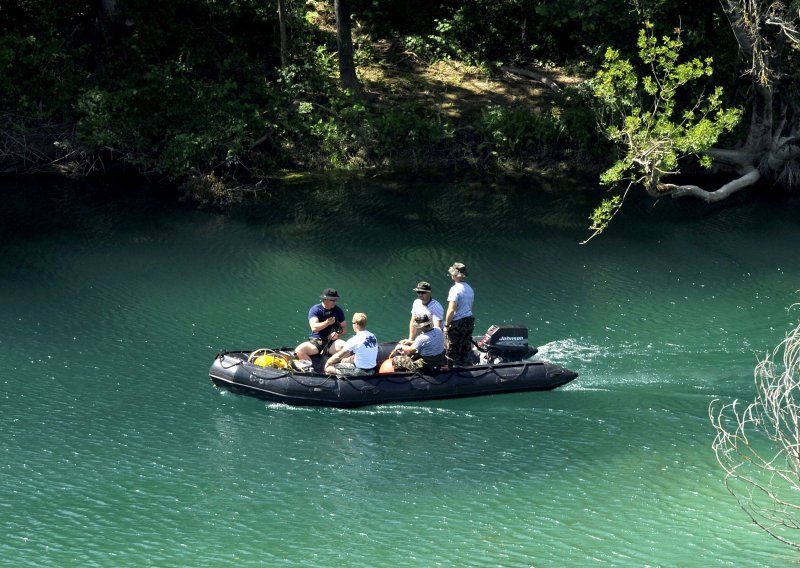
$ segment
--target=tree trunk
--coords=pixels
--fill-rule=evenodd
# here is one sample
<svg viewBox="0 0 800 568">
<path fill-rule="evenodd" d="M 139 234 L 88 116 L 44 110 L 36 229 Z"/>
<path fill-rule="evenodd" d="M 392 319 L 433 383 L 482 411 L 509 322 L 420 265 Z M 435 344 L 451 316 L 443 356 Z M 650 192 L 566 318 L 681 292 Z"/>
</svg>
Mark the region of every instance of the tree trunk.
<svg viewBox="0 0 800 568">
<path fill-rule="evenodd" d="M 108 17 L 113 17 L 116 13 L 116 8 L 117 0 L 101 0 L 102 9 Z"/>
<path fill-rule="evenodd" d="M 107 24 L 116 14 L 116 0 L 94 0 L 92 3 L 92 9 L 89 15 L 92 18 L 89 26 L 89 43 L 94 64 L 94 76 L 97 81 L 105 75 L 105 60 Z"/>
<path fill-rule="evenodd" d="M 709 202 L 721 200 L 742 189 L 749 187 L 764 179 L 793 190 L 800 187 L 800 141 L 800 107 L 795 100 L 782 100 L 782 91 L 787 88 L 782 70 L 786 42 L 800 44 L 800 14 L 783 4 L 766 0 L 719 0 L 730 25 L 751 79 L 752 87 L 749 109 L 750 121 L 747 136 L 740 148 L 728 150 L 712 148 L 707 153 L 719 168 L 739 176 L 716 190 L 708 190 L 692 185 L 661 184 L 658 190 L 676 197 L 691 195 Z M 795 119 L 787 121 L 787 114 Z"/>
<path fill-rule="evenodd" d="M 361 93 L 361 87 L 356 75 L 354 60 L 352 39 L 350 17 L 351 13 L 350 9 L 349 0 L 334 0 L 337 32 L 337 40 L 339 60 L 340 80 L 342 87 L 346 89 L 350 89 L 357 93 Z"/>
<path fill-rule="evenodd" d="M 289 53 L 286 26 L 286 5 L 285 7 L 286 0 L 277 0 L 278 17 L 279 23 L 280 43 L 281 65 L 284 69 L 289 65 Z"/>
</svg>

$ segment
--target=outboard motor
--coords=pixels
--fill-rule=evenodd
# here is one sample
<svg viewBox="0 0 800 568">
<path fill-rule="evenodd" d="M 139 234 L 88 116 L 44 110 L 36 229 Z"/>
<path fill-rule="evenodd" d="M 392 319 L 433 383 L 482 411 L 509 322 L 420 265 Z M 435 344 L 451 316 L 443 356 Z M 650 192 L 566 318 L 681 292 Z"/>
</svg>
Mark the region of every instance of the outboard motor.
<svg viewBox="0 0 800 568">
<path fill-rule="evenodd" d="M 506 323 L 497 325 L 493 325 L 489 327 L 486 333 L 476 344 L 479 354 L 479 360 L 481 364 L 510 362 L 519 361 L 536 353 L 537 349 L 528 346 L 528 330 L 526 326 Z"/>
</svg>

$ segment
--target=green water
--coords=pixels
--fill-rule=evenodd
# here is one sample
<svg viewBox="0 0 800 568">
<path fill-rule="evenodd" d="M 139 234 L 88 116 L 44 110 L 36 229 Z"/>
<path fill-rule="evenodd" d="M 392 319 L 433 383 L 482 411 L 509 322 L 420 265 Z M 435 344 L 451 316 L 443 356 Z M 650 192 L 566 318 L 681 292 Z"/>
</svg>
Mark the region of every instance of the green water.
<svg viewBox="0 0 800 568">
<path fill-rule="evenodd" d="M 589 203 L 559 187 L 503 188 L 467 184 L 376 182 L 321 185 L 318 191 L 290 190 L 243 212 L 191 211 L 135 193 L 86 196 L 77 188 L 7 188 L 0 220 L 0 427 L 0 566 L 796 566 L 797 554 L 756 529 L 726 491 L 710 445 L 714 435 L 706 414 L 711 399 L 753 398 L 753 366 L 795 325 L 800 273 L 797 251 L 800 204 L 766 201 L 716 208 L 688 202 L 633 202 L 604 237 L 581 248 Z M 442 301 L 449 283 L 445 268 L 457 259 L 470 266 L 478 331 L 503 320 L 526 324 L 543 357 L 581 373 L 576 381 L 557 391 L 343 410 L 291 408 L 217 390 L 208 381 L 208 367 L 218 350 L 295 343 L 305 334 L 307 310 L 325 286 L 338 287 L 345 312 L 364 311 L 380 341 L 406 334 L 414 284 L 428 279 Z"/>
</svg>

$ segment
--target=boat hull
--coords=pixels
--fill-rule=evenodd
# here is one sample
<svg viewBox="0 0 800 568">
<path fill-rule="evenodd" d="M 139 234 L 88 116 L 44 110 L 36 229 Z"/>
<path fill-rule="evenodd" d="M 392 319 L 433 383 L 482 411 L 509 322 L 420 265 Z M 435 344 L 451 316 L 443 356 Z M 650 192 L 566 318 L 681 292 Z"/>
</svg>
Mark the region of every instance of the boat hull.
<svg viewBox="0 0 800 568">
<path fill-rule="evenodd" d="M 287 368 L 261 367 L 247 361 L 249 352 L 228 352 L 219 354 L 210 367 L 209 376 L 215 385 L 239 393 L 258 397 L 265 400 L 293 405 L 347 408 L 380 404 L 444 399 L 518 392 L 552 390 L 568 383 L 578 377 L 577 373 L 545 361 L 526 360 L 496 364 L 442 369 L 431 373 L 396 372 L 366 376 L 333 376 L 314 371 L 302 372 Z"/>
</svg>

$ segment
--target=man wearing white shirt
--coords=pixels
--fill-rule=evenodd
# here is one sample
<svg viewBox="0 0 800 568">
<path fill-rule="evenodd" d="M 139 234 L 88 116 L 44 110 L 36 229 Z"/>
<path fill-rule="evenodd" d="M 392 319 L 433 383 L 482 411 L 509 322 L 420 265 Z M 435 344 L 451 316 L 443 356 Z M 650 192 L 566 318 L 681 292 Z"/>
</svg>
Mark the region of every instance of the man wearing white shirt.
<svg viewBox="0 0 800 568">
<path fill-rule="evenodd" d="M 353 328 L 356 334 L 344 343 L 344 347 L 332 355 L 326 363 L 325 372 L 329 374 L 350 375 L 368 375 L 374 373 L 379 349 L 377 337 L 367 330 L 367 316 L 363 313 L 355 313 L 352 320 Z"/>
<path fill-rule="evenodd" d="M 440 302 L 432 297 L 432 287 L 428 282 L 422 281 L 412 290 L 417 293 L 418 298 L 412 303 L 411 318 L 409 324 L 409 329 L 408 342 L 413 341 L 418 329 L 415 325 L 415 317 L 423 315 L 428 315 L 432 323 L 432 327 L 441 328 L 444 317 L 444 309 Z"/>
<path fill-rule="evenodd" d="M 467 366 L 472 365 L 471 354 L 471 342 L 474 325 L 472 307 L 474 300 L 474 292 L 470 285 L 465 282 L 467 275 L 466 265 L 457 261 L 447 270 L 454 283 L 448 294 L 448 308 L 445 316 L 444 331 L 447 342 L 446 356 L 448 360 L 448 364 L 452 366 Z"/>
</svg>

